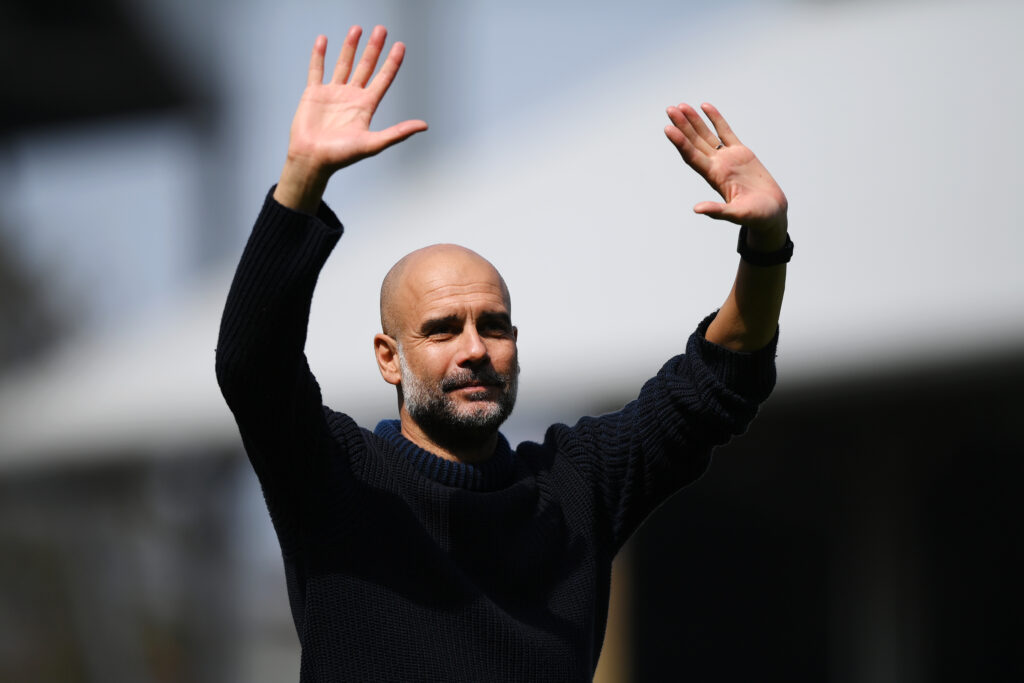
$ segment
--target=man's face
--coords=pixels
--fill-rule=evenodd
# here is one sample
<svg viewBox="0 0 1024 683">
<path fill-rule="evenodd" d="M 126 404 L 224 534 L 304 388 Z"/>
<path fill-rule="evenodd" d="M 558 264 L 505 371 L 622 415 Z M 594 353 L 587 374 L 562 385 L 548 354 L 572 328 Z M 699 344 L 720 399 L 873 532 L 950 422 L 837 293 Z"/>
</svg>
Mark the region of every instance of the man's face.
<svg viewBox="0 0 1024 683">
<path fill-rule="evenodd" d="M 448 441 L 461 435 L 469 439 L 477 435 L 486 436 L 498 429 L 511 413 L 516 400 L 518 384 L 518 365 L 508 373 L 499 373 L 492 367 L 464 368 L 447 375 L 439 382 L 417 376 L 410 368 L 403 349 L 399 348 L 399 361 L 401 366 L 404 407 L 411 417 L 428 433 L 449 434 Z"/>
<path fill-rule="evenodd" d="M 425 431 L 438 439 L 449 442 L 472 441 L 493 434 L 512 411 L 516 397 L 519 371 L 516 344 L 517 332 L 511 322 L 508 296 L 499 275 L 485 260 L 453 253 L 421 263 L 404 278 L 400 298 L 402 323 L 397 335 L 404 411 Z"/>
</svg>

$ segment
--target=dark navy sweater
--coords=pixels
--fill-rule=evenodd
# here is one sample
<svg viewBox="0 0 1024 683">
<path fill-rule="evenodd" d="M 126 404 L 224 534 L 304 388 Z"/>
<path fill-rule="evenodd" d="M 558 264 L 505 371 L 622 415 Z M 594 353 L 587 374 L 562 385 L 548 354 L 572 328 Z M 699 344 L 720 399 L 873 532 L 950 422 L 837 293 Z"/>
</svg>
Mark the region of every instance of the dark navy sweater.
<svg viewBox="0 0 1024 683">
<path fill-rule="evenodd" d="M 732 353 L 703 339 L 710 316 L 687 341 L 685 353 L 669 360 L 633 401 L 616 413 L 549 428 L 541 443 L 524 442 L 513 450 L 502 436 L 492 458 L 476 466 L 451 462 L 423 450 L 401 436 L 397 421 L 384 421 L 372 432 L 322 405 L 321 394 L 303 353 L 312 293 L 321 268 L 342 233 L 342 225 L 324 204 L 314 218 L 285 208 L 268 197 L 242 257 L 225 308 L 217 351 L 217 376 L 261 485 L 282 548 L 292 612 L 302 649 L 301 681 L 586 681 L 592 678 L 603 640 L 608 607 L 612 558 L 645 517 L 670 495 L 698 477 L 708 465 L 711 449 L 744 430 L 775 382 L 775 342 L 755 353 Z"/>
</svg>

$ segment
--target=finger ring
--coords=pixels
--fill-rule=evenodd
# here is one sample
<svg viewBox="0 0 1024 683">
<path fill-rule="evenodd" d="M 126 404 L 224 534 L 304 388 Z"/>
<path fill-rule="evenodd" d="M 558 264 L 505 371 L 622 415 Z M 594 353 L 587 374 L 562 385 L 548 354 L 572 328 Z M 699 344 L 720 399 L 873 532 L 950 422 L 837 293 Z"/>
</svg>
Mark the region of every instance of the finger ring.
<svg viewBox="0 0 1024 683">
<path fill-rule="evenodd" d="M 725 146 L 724 143 L 719 143 L 717 147 L 714 149 L 718 150 L 722 149 Z"/>
</svg>

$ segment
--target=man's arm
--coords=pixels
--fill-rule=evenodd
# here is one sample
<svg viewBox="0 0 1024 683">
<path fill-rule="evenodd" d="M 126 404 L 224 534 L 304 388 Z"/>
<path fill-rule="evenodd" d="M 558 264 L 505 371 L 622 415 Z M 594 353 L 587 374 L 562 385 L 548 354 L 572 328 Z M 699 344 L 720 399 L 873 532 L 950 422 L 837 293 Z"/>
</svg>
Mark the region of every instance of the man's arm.
<svg viewBox="0 0 1024 683">
<path fill-rule="evenodd" d="M 369 131 L 370 120 L 401 65 L 405 46 L 396 42 L 375 78 L 371 79 L 388 33 L 381 25 L 375 28 L 355 70 L 352 66 L 362 30 L 356 25 L 348 31 L 330 83 L 322 83 L 327 38 L 317 36 L 308 70 L 307 84 L 292 124 L 288 153 L 280 180 L 257 221 L 235 275 L 222 322 L 218 354 L 218 375 L 251 382 L 261 378 L 282 381 L 280 376 L 291 378 L 296 362 L 308 373 L 302 353 L 311 298 L 319 271 L 342 232 L 341 223 L 320 200 L 332 172 L 375 154 L 427 127 L 422 121 L 407 121 L 378 132 Z M 257 394 L 269 398 L 282 396 L 278 391 Z"/>
<path fill-rule="evenodd" d="M 375 78 L 370 81 L 387 33 L 378 26 L 354 72 L 349 77 L 360 34 L 357 26 L 349 31 L 332 82 L 321 84 L 326 38 L 316 38 L 306 89 L 293 122 L 289 152 L 280 183 L 265 202 L 242 255 L 224 308 L 216 354 L 216 373 L 223 395 L 235 416 L 249 456 L 261 480 L 280 532 L 293 516 L 284 512 L 311 496 L 306 484 L 316 477 L 324 449 L 331 447 L 320 391 L 303 354 L 311 301 L 319 272 L 342 233 L 341 223 L 320 199 L 332 171 L 376 153 L 426 127 L 422 122 L 409 122 L 375 133 L 368 130 L 373 113 L 398 69 L 403 51 L 397 44 Z"/>
<path fill-rule="evenodd" d="M 330 80 L 324 84 L 324 61 L 327 43 L 325 35 L 316 39 L 311 57 L 306 87 L 292 123 L 287 159 L 273 197 L 282 206 L 315 215 L 330 176 L 337 170 L 377 153 L 428 128 L 422 120 L 407 120 L 380 131 L 369 131 L 372 116 L 398 71 L 404 58 L 405 45 L 399 42 L 393 45 L 378 73 L 371 79 L 388 33 L 382 25 L 373 30 L 360 61 L 352 68 L 362 30 L 354 25 L 348 32 Z"/>
<path fill-rule="evenodd" d="M 665 130 L 666 135 L 675 146 L 686 163 L 705 179 L 723 198 L 724 202 L 701 201 L 693 208 L 696 213 L 746 226 L 746 245 L 750 251 L 768 253 L 783 249 L 787 239 L 787 200 L 781 189 L 751 150 L 744 146 L 715 107 L 706 103 L 701 106 L 715 128 L 713 133 L 693 108 L 686 104 L 668 108 L 667 113 L 672 123 Z M 706 332 L 707 340 L 736 351 L 753 351 L 764 347 L 773 339 L 777 329 L 785 284 L 786 264 L 760 266 L 741 260 L 732 290 Z"/>
</svg>

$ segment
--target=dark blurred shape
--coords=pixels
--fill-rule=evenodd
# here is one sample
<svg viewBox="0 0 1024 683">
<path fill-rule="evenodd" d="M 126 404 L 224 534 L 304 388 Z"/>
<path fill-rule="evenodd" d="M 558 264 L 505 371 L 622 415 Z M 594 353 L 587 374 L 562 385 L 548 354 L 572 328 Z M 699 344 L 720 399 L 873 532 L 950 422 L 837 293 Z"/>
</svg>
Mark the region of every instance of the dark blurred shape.
<svg viewBox="0 0 1024 683">
<path fill-rule="evenodd" d="M 211 119 L 210 99 L 203 97 L 199 80 L 159 49 L 169 41 L 154 39 L 134 16 L 138 10 L 120 0 L 56 0 L 44 3 L 27 0 L 5 0 L 0 6 L 0 139 L 14 140 L 20 134 L 56 127 L 120 118 L 173 113 L 186 115 L 191 124 L 200 126 Z M 68 313 L 87 309 L 88 300 L 66 301 L 67 292 L 54 287 L 55 275 L 38 273 L 21 260 L 15 235 L 18 225 L 0 225 L 0 372 L 41 357 L 83 321 Z M 11 155 L 11 168 L 17 169 L 17 156 Z M 203 244 L 202 255 L 213 250 Z M 58 296 L 66 298 L 58 305 L 55 300 Z M 1 151 L 17 150 L 15 144 Z"/>
<path fill-rule="evenodd" d="M 58 307 L 48 295 L 49 290 L 43 277 L 27 268 L 17 257 L 4 229 L 0 225 L 0 322 L 0 375 L 14 366 L 40 358 L 54 345 L 72 325 L 66 307 Z"/>
<path fill-rule="evenodd" d="M 121 4 L 112 0 L 55 0 L 43 3 L 30 0 L 5 0 L 0 6 L 0 85 L 3 98 L 0 114 L 0 135 L 8 135 L 24 129 L 91 119 L 149 112 L 181 107 L 193 99 L 186 82 L 177 75 Z"/>
<path fill-rule="evenodd" d="M 237 580 L 243 569 L 237 562 L 238 534 L 232 523 L 241 477 L 251 476 L 248 463 L 238 455 L 207 453 L 200 458 L 178 453 L 175 457 L 152 460 L 130 459 L 103 465 L 9 472 L 0 478 L 0 669 L 0 681 L 139 683 L 216 683 L 239 680 L 239 651 L 248 626 L 240 621 Z"/>
<path fill-rule="evenodd" d="M 765 680 L 854 682 L 869 681 L 1024 681 L 1024 623 L 1021 588 L 1024 565 L 1024 535 L 1020 499 L 1024 476 L 1024 390 L 1024 351 L 1011 349 L 999 354 L 966 353 L 963 362 L 910 369 L 889 368 L 784 390 L 770 400 L 748 433 L 718 452 L 706 477 L 665 504 L 632 539 L 634 576 L 633 641 L 635 680 Z"/>
</svg>

